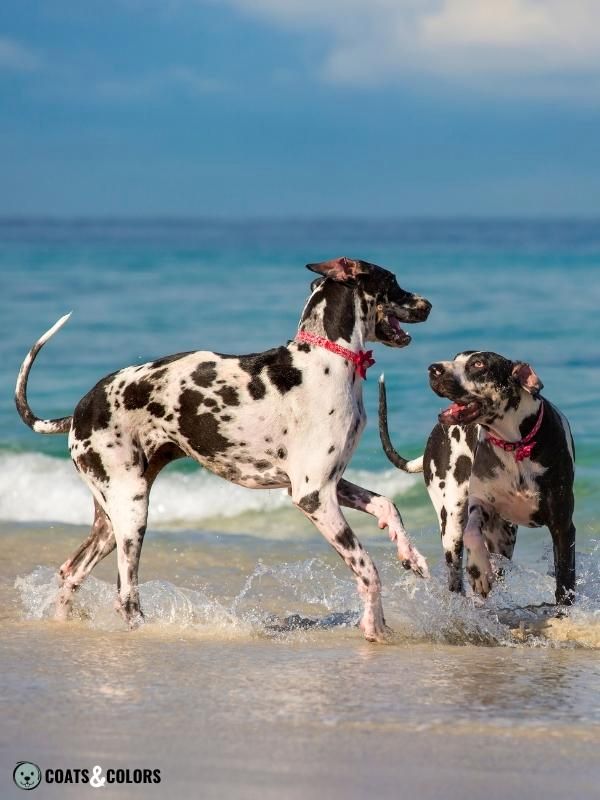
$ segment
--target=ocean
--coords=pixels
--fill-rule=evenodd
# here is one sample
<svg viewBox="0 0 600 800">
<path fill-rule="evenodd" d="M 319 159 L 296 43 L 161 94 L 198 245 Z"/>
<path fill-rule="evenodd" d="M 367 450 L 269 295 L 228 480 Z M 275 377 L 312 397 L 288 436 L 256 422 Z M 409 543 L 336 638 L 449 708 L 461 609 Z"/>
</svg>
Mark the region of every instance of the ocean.
<svg viewBox="0 0 600 800">
<path fill-rule="evenodd" d="M 97 763 L 156 762 L 179 797 L 194 796 L 194 773 L 202 768 L 204 797 L 300 797 L 327 786 L 328 796 L 361 797 L 367 784 L 382 797 L 397 796 L 398 774 L 381 757 L 400 758 L 406 785 L 431 798 L 460 778 L 456 759 L 471 747 L 488 741 L 500 776 L 502 757 L 510 758 L 515 770 L 490 790 L 490 771 L 479 775 L 487 797 L 505 796 L 525 775 L 548 796 L 584 797 L 599 775 L 593 756 L 600 734 L 600 440 L 598 404 L 600 393 L 600 222 L 583 220 L 221 221 L 153 220 L 0 220 L 1 335 L 0 342 L 0 626 L 3 630 L 3 759 Z M 92 501 L 67 457 L 66 438 L 36 436 L 18 419 L 12 396 L 18 368 L 32 343 L 66 311 L 74 314 L 38 357 L 29 381 L 30 406 L 42 418 L 68 415 L 82 395 L 107 372 L 177 352 L 200 349 L 242 354 L 267 349 L 292 339 L 313 276 L 303 265 L 341 255 L 365 259 L 394 270 L 402 287 L 426 296 L 434 306 L 427 323 L 410 327 L 413 343 L 401 351 L 373 345 L 376 361 L 363 388 L 369 422 L 347 474 L 354 481 L 393 497 L 415 544 L 428 557 L 433 576 L 426 582 L 402 571 L 386 536 L 371 518 L 350 512 L 348 518 L 381 569 L 387 620 L 397 634 L 391 646 L 366 645 L 355 627 L 359 606 L 350 574 L 281 490 L 255 491 L 234 486 L 182 460 L 161 473 L 153 490 L 141 571 L 141 595 L 148 622 L 142 631 L 127 634 L 112 610 L 115 576 L 114 554 L 101 564 L 77 596 L 74 622 L 60 626 L 50 622 L 56 569 L 85 536 L 92 517 Z M 442 403 L 428 388 L 427 365 L 466 349 L 490 350 L 532 363 L 545 385 L 544 394 L 569 417 L 576 445 L 577 606 L 562 620 L 547 618 L 539 606 L 553 601 L 550 536 L 545 530 L 520 529 L 514 561 L 485 603 L 447 593 L 436 519 L 420 476 L 406 476 L 392 468 L 380 448 L 377 430 L 377 376 L 386 374 L 392 440 L 405 456 L 419 455 Z M 428 784 L 418 739 L 439 750 L 440 782 Z M 113 796 L 162 796 L 156 787 L 113 787 Z M 350 779 L 366 751 L 377 765 L 362 778 Z M 78 796 L 76 787 L 46 787 L 48 797 Z M 417 759 L 408 762 L 389 748 L 390 735 Z M 566 775 L 560 758 L 583 764 L 577 775 Z M 548 763 L 545 777 L 532 766 L 540 756 Z M 365 735 L 372 744 L 356 750 Z"/>
</svg>

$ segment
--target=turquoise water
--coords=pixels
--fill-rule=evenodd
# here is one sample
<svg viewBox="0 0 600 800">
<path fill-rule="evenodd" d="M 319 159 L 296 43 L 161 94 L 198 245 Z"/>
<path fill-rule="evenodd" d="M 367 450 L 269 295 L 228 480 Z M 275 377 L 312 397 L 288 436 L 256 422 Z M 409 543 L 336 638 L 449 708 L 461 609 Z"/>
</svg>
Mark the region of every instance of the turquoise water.
<svg viewBox="0 0 600 800">
<path fill-rule="evenodd" d="M 143 223 L 0 223 L 0 263 L 3 334 L 0 338 L 0 629 L 4 740 L 0 769 L 8 776 L 24 757 L 42 766 L 159 766 L 177 797 L 306 797 L 310 792 L 333 797 L 405 796 L 463 797 L 466 779 L 474 796 L 519 797 L 524 787 L 540 798 L 591 797 L 597 784 L 600 719 L 600 552 L 598 399 L 599 394 L 600 223 L 462 222 L 201 223 L 155 221 Z M 12 395 L 18 367 L 32 343 L 59 317 L 72 309 L 72 318 L 40 355 L 30 377 L 30 403 L 41 416 L 63 416 L 102 375 L 126 365 L 197 347 L 243 353 L 271 347 L 292 338 L 312 277 L 303 264 L 341 254 L 365 258 L 393 269 L 404 287 L 422 293 L 434 303 L 428 322 L 410 329 L 414 342 L 403 351 L 374 346 L 377 363 L 364 387 L 369 423 L 349 471 L 358 482 L 394 497 L 415 543 L 429 560 L 433 577 L 424 581 L 400 568 L 386 533 L 369 517 L 352 512 L 347 515 L 380 569 L 386 620 L 395 632 L 392 647 L 369 646 L 354 626 L 361 608 L 351 573 L 282 492 L 244 490 L 183 462 L 164 470 L 153 489 L 149 531 L 141 560 L 140 593 L 148 624 L 129 636 L 113 610 L 116 567 L 114 553 L 102 562 L 75 596 L 74 619 L 67 625 L 50 624 L 56 593 L 56 569 L 88 533 L 91 499 L 67 457 L 65 437 L 40 437 L 28 430 L 15 413 Z M 566 617 L 546 619 L 537 605 L 554 601 L 549 535 L 521 529 L 513 562 L 485 601 L 448 593 L 437 524 L 421 479 L 391 469 L 380 448 L 376 427 L 377 375 L 386 371 L 393 441 L 409 455 L 419 454 L 441 402 L 428 390 L 426 365 L 467 348 L 485 348 L 532 362 L 545 384 L 545 393 L 571 420 L 577 447 L 577 603 Z M 79 787 L 48 787 L 47 797 L 80 797 Z M 288 631 L 289 616 L 317 621 L 317 626 Z M 140 797 L 137 785 L 118 796 Z"/>
<path fill-rule="evenodd" d="M 0 226 L 3 334 L 0 344 L 0 486 L 13 483 L 17 473 L 26 488 L 40 487 L 27 481 L 32 470 L 67 476 L 67 466 L 34 454 L 63 459 L 67 456 L 64 437 L 37 437 L 18 420 L 11 393 L 19 365 L 34 340 L 66 311 L 74 312 L 69 323 L 43 352 L 30 377 L 30 402 L 41 417 L 69 414 L 77 401 L 101 376 L 127 364 L 136 363 L 181 350 L 214 349 L 223 352 L 255 352 L 284 342 L 293 336 L 312 276 L 303 264 L 341 254 L 361 257 L 394 269 L 402 286 L 426 295 L 434 304 L 428 323 L 412 327 L 413 345 L 398 351 L 375 345 L 376 363 L 364 388 L 370 421 L 351 467 L 366 472 L 362 479 L 385 483 L 389 466 L 380 448 L 376 429 L 376 375 L 385 370 L 390 394 L 390 422 L 397 447 L 412 455 L 419 453 L 439 409 L 439 401 L 428 388 L 426 368 L 430 362 L 469 348 L 494 350 L 513 358 L 530 360 L 545 383 L 545 393 L 570 417 L 578 452 L 577 517 L 582 534 L 597 531 L 600 436 L 597 409 L 600 392 L 600 222 L 440 221 L 414 222 L 313 221 L 216 223 L 203 221 L 88 222 L 4 222 Z M 82 522 L 70 503 L 70 485 L 63 496 L 50 484 L 56 502 L 50 510 L 31 498 L 30 511 L 14 508 L 20 498 L 0 501 L 0 518 L 46 519 L 49 513 L 65 521 Z M 210 516 L 231 515 L 231 496 L 236 510 L 258 510 L 274 501 L 205 480 L 211 500 Z M 431 521 L 428 502 L 420 484 L 403 480 L 403 475 L 392 478 L 396 497 Z M 186 504 L 179 484 L 172 486 L 172 502 L 179 508 Z M 194 469 L 192 465 L 176 465 L 176 471 Z M 71 515 L 59 511 L 71 505 Z"/>
</svg>

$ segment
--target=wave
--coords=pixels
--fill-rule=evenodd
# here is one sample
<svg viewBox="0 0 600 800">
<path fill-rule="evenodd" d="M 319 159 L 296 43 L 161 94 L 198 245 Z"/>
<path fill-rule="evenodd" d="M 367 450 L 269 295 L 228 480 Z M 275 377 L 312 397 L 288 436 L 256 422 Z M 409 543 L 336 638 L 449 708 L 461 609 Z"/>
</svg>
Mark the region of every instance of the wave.
<svg viewBox="0 0 600 800">
<path fill-rule="evenodd" d="M 90 492 L 79 477 L 70 461 L 36 453 L 0 453 L 0 520 L 20 522 L 60 522 L 70 524 L 90 524 L 92 519 L 92 504 Z M 271 512 L 291 507 L 290 500 L 285 489 L 269 490 L 253 490 L 234 485 L 205 470 L 197 470 L 191 473 L 169 472 L 159 476 L 153 488 L 149 514 L 149 526 L 160 529 L 190 526 L 200 521 L 222 519 L 232 520 L 243 515 Z M 394 469 L 379 472 L 349 469 L 345 475 L 349 480 L 391 497 L 401 495 L 418 482 L 418 478 L 406 475 Z"/>
</svg>

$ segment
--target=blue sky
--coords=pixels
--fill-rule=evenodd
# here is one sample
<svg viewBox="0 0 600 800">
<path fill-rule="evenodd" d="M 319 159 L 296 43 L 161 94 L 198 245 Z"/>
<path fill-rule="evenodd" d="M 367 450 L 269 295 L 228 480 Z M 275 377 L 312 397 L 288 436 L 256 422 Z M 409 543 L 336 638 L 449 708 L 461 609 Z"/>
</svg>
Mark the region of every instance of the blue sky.
<svg viewBox="0 0 600 800">
<path fill-rule="evenodd" d="M 242 0 L 2 0 L 0 14 L 0 214 L 254 216 L 277 215 L 419 216 L 424 215 L 598 215 L 600 206 L 600 2 L 592 0 Z"/>
</svg>

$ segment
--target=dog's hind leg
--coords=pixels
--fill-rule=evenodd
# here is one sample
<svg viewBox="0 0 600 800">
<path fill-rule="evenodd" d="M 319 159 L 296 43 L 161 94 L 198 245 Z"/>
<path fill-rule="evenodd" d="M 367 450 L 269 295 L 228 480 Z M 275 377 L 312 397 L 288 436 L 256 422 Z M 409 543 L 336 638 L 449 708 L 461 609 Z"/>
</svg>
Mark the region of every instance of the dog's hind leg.
<svg viewBox="0 0 600 800">
<path fill-rule="evenodd" d="M 94 450 L 82 450 L 74 446 L 72 450 L 72 457 L 81 476 L 89 487 L 96 501 L 110 521 L 116 542 L 118 573 L 118 593 L 115 608 L 123 617 L 130 627 L 135 627 L 144 620 L 139 604 L 138 579 L 138 567 L 142 544 L 146 528 L 149 492 L 149 485 L 144 475 L 148 462 L 139 444 L 132 440 L 121 440 L 118 448 L 98 447 L 105 442 L 96 442 Z"/>
<path fill-rule="evenodd" d="M 80 453 L 74 456 L 75 463 L 82 477 L 92 491 L 96 504 L 97 514 L 92 533 L 63 567 L 69 570 L 75 558 L 80 559 L 87 565 L 81 581 L 99 560 L 117 547 L 118 581 L 115 608 L 132 628 L 144 621 L 139 602 L 138 577 L 139 560 L 147 522 L 148 503 L 151 486 L 161 469 L 171 461 L 184 455 L 176 446 L 168 443 L 158 448 L 148 462 L 140 447 L 129 441 L 129 450 L 123 441 L 119 456 L 107 456 L 114 450 L 105 450 L 101 468 L 89 469 L 90 460 Z"/>
<path fill-rule="evenodd" d="M 426 560 L 411 543 L 398 510 L 394 503 L 386 497 L 375 493 L 351 483 L 342 478 L 338 483 L 337 490 L 338 499 L 341 505 L 370 514 L 376 518 L 381 529 L 388 527 L 390 539 L 397 544 L 398 557 L 404 567 L 423 577 L 428 577 L 429 573 Z"/>
<path fill-rule="evenodd" d="M 314 491 L 301 487 L 300 493 L 296 487 L 292 486 L 292 497 L 295 504 L 313 523 L 349 567 L 355 576 L 359 593 L 364 602 L 364 610 L 360 625 L 366 640 L 381 642 L 386 641 L 390 632 L 385 623 L 381 599 L 381 584 L 378 572 L 371 558 L 353 533 L 341 512 L 336 491 L 336 487 L 333 483 Z"/>
<path fill-rule="evenodd" d="M 132 463 L 129 470 L 116 481 L 112 474 L 110 486 L 106 493 L 106 508 L 114 528 L 117 550 L 118 576 L 116 610 L 132 629 L 144 621 L 139 599 L 138 574 L 140 556 L 146 530 L 150 489 L 158 474 L 168 463 L 185 455 L 179 448 L 171 443 L 165 443 L 154 452 L 148 461 L 134 446 Z"/>
<path fill-rule="evenodd" d="M 72 605 L 73 595 L 97 563 L 113 551 L 116 545 L 112 525 L 108 517 L 96 500 L 94 500 L 95 515 L 90 535 L 64 563 L 60 568 L 59 573 L 62 582 L 56 599 L 55 616 L 56 620 L 65 620 L 69 615 Z"/>
<path fill-rule="evenodd" d="M 115 480 L 114 476 L 106 495 L 106 503 L 105 508 L 113 526 L 116 543 L 118 572 L 117 595 L 114 608 L 123 618 L 130 628 L 138 627 L 143 621 L 143 614 L 140 607 L 138 583 L 138 571 L 142 545 L 146 530 L 149 494 L 149 487 L 142 475 L 136 476 L 128 475 Z"/>
</svg>

